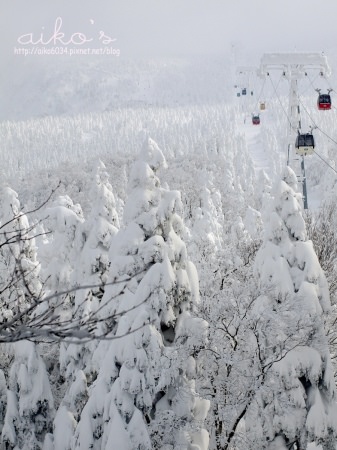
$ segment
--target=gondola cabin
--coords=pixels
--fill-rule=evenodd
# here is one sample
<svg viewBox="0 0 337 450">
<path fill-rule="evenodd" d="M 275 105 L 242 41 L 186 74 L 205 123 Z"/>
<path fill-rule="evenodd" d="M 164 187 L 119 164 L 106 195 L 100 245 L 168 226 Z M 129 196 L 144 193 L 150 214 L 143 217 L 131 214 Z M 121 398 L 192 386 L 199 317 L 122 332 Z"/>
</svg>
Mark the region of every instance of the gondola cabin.
<svg viewBox="0 0 337 450">
<path fill-rule="evenodd" d="M 315 146 L 314 136 L 310 133 L 305 133 L 307 134 L 298 134 L 297 138 L 295 143 L 296 153 L 300 155 L 309 155 L 313 154 Z"/>
<path fill-rule="evenodd" d="M 247 89 L 245 88 L 243 88 L 241 94 L 243 95 L 247 95 Z"/>
<path fill-rule="evenodd" d="M 260 117 L 257 115 L 253 115 L 252 118 L 252 124 L 255 125 L 259 125 L 260 123 Z"/>
<path fill-rule="evenodd" d="M 317 102 L 318 109 L 321 110 L 330 110 L 331 108 L 331 98 L 330 94 L 319 94 Z"/>
<path fill-rule="evenodd" d="M 265 102 L 261 102 L 260 105 L 260 109 L 261 111 L 266 109 L 266 107 Z"/>
</svg>

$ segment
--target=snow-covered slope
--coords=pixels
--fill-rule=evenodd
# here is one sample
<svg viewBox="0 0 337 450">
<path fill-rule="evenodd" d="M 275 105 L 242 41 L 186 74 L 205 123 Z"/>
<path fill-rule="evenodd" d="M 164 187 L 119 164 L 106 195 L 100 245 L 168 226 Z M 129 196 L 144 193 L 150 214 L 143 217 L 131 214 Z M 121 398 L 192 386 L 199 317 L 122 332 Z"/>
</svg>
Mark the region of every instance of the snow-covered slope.
<svg viewBox="0 0 337 450">
<path fill-rule="evenodd" d="M 176 439 L 185 445 L 189 438 L 191 448 L 207 449 L 208 435 L 202 431 L 206 408 L 195 395 L 180 403 L 174 393 L 177 385 L 186 386 L 179 395 L 196 390 L 212 402 L 207 427 L 211 435 L 210 448 L 256 449 L 265 436 L 248 423 L 246 428 L 239 418 L 258 400 L 257 391 L 272 389 L 268 371 L 296 339 L 301 339 L 296 330 L 290 335 L 277 334 L 281 353 L 271 344 L 273 320 L 279 321 L 273 306 L 264 316 L 267 294 L 271 305 L 279 301 L 268 284 L 262 297 L 251 266 L 262 238 L 264 214 L 272 222 L 266 232 L 265 245 L 270 231 L 278 249 L 262 261 L 276 260 L 281 249 L 284 267 L 293 269 L 294 277 L 314 284 L 321 273 L 318 262 L 306 281 L 301 276 L 309 270 L 314 254 L 299 252 L 288 250 L 302 243 L 287 222 L 303 225 L 300 195 L 292 190 L 295 184 L 290 178 L 281 182 L 282 189 L 270 189 L 284 171 L 287 118 L 285 112 L 287 86 L 280 77 L 276 90 L 270 84 L 264 93 L 267 107 L 257 128 L 251 122 L 251 115 L 258 107 L 262 85 L 257 81 L 249 100 L 236 97 L 232 68 L 226 60 L 125 61 L 116 59 L 107 63 L 78 60 L 53 66 L 53 62 L 21 65 L 11 83 L 6 80 L 0 121 L 1 181 L 15 189 L 26 212 L 39 206 L 60 182 L 50 202 L 28 216 L 32 223 L 41 218 L 36 243 L 29 237 L 25 255 L 16 241 L 0 272 L 3 279 L 14 264 L 13 253 L 22 256 L 26 265 L 41 268 L 41 279 L 52 293 L 87 285 L 82 294 L 50 296 L 47 307 L 72 319 L 69 325 L 83 327 L 91 313 L 103 320 L 100 332 L 127 334 L 134 324 L 137 334 L 123 341 L 90 342 L 79 345 L 63 343 L 60 351 L 57 345 L 53 356 L 42 346 L 37 347 L 48 365 L 39 364 L 42 378 L 49 380 L 53 394 L 40 435 L 31 428 L 31 442 L 45 438 L 44 449 L 86 448 L 91 438 L 98 449 L 111 449 L 116 435 L 124 443 L 141 437 L 149 448 L 146 432 L 160 442 L 162 430 L 169 448 L 175 448 L 177 422 L 171 434 L 170 406 L 174 403 L 178 419 L 193 416 L 201 428 L 188 429 Z M 26 414 L 36 413 L 35 402 L 18 409 L 35 378 L 39 357 L 34 345 L 16 350 L 9 378 L 9 363 L 0 372 L 0 396 L 6 440 L 24 449 L 23 437 L 30 424 Z M 334 140 L 337 132 L 336 109 L 322 114 L 316 111 L 314 89 L 308 82 L 301 91 L 302 100 L 312 119 L 326 134 L 317 129 L 317 151 L 334 168 L 337 164 Z M 306 159 L 308 184 L 318 204 L 336 192 L 335 173 L 317 154 Z M 12 224 L 8 215 L 19 202 L 14 191 L 5 187 L 0 196 L 0 222 Z M 283 328 L 286 332 L 298 286 L 290 280 Z M 275 269 L 269 278 L 270 263 L 266 268 L 266 279 L 276 282 L 276 294 L 284 288 L 284 273 Z M 206 323 L 189 317 L 193 312 L 209 322 L 210 336 L 188 343 L 198 328 L 206 332 Z M 147 387 L 156 386 L 146 401 L 142 397 L 142 375 L 147 372 Z M 316 384 L 309 350 L 307 364 L 311 387 Z M 102 314 L 101 302 L 109 307 L 109 320 Z M 166 352 L 156 359 L 154 349 L 161 349 L 163 341 Z M 312 324 L 308 323 L 306 344 L 309 349 Z M 144 362 L 144 349 L 148 347 L 152 363 Z M 6 362 L 11 354 L 7 347 L 0 347 Z M 294 374 L 299 387 L 306 382 L 301 368 L 301 380 Z M 41 399 L 50 399 L 48 383 Z M 272 427 L 270 433 L 277 440 L 283 440 Z M 194 357 L 201 358 L 201 377 Z M 304 400 L 298 407 L 301 414 L 305 411 Z M 98 279 L 99 287 L 86 284 Z M 162 152 L 149 137 L 156 139 Z M 6 303 L 13 297 L 3 295 Z M 152 419 L 161 416 L 157 425 Z M 330 382 L 332 371 L 327 365 Z M 329 393 L 334 396 L 333 382 Z M 15 373 L 20 364 L 20 377 Z"/>
</svg>

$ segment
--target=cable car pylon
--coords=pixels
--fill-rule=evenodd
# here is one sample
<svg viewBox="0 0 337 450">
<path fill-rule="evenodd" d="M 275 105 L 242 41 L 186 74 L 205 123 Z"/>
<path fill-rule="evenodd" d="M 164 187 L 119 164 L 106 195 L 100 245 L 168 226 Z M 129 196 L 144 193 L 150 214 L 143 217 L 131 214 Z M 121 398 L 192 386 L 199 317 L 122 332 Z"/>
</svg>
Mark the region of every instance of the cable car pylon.
<svg viewBox="0 0 337 450">
<path fill-rule="evenodd" d="M 312 133 L 300 133 L 301 127 L 300 104 L 298 90 L 298 80 L 306 76 L 310 70 L 319 71 L 321 76 L 330 76 L 331 72 L 325 55 L 317 53 L 271 53 L 262 55 L 259 71 L 259 76 L 264 77 L 269 76 L 269 72 L 273 70 L 281 71 L 283 76 L 289 81 L 289 98 L 288 107 L 287 154 L 287 165 L 291 166 L 295 173 L 298 180 L 302 185 L 304 209 L 308 209 L 308 200 L 305 169 L 305 156 L 314 152 L 314 139 Z"/>
</svg>

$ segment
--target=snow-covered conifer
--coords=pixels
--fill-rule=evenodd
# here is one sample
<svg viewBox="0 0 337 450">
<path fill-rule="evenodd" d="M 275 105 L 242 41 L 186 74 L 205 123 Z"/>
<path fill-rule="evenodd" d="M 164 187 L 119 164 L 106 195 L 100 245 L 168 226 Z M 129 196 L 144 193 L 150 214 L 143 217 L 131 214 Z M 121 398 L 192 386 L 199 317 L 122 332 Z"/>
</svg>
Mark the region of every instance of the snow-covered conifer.
<svg viewBox="0 0 337 450">
<path fill-rule="evenodd" d="M 85 221 L 79 224 L 78 231 L 81 235 L 82 246 L 79 250 L 78 260 L 72 275 L 72 285 L 76 288 L 73 307 L 73 316 L 82 321 L 95 316 L 102 317 L 99 312 L 100 304 L 104 291 L 109 263 L 108 251 L 112 237 L 116 234 L 119 226 L 118 217 L 115 208 L 115 201 L 104 163 L 98 162 L 90 197 L 92 207 L 88 217 Z M 61 403 L 55 419 L 54 430 L 55 450 L 63 448 L 61 444 L 67 440 L 67 446 L 70 445 L 71 430 L 79 419 L 84 405 L 88 398 L 87 382 L 91 383 L 94 375 L 100 369 L 93 364 L 93 355 L 97 345 L 97 341 L 90 341 L 86 343 L 77 342 L 69 343 L 61 343 L 60 354 L 60 370 L 68 385 L 65 395 Z M 62 431 L 63 427 L 70 432 L 67 439 Z M 98 334 L 104 333 L 103 327 L 98 324 Z"/>
<path fill-rule="evenodd" d="M 129 181 L 129 193 L 124 212 L 124 226 L 112 240 L 111 251 L 113 256 L 108 278 L 109 283 L 103 296 L 102 303 L 108 312 L 117 314 L 115 321 L 110 323 L 111 329 L 117 338 L 109 345 L 100 371 L 76 431 L 76 450 L 85 448 L 131 450 L 138 448 L 143 450 L 158 449 L 190 448 L 207 449 L 208 437 L 202 426 L 208 407 L 208 402 L 199 398 L 194 391 L 194 379 L 196 375 L 196 362 L 194 357 L 203 343 L 206 323 L 192 315 L 198 296 L 197 274 L 192 263 L 188 260 L 185 245 L 180 236 L 184 226 L 179 215 L 181 205 L 179 192 L 162 189 L 156 172 L 165 165 L 165 158 L 155 142 L 148 138 L 143 148 L 138 161 L 134 164 Z"/>
<path fill-rule="evenodd" d="M 71 287 L 71 275 L 74 270 L 78 253 L 82 243 L 79 231 L 79 226 L 83 221 L 83 214 L 80 205 L 76 204 L 66 195 L 60 196 L 56 199 L 51 207 L 47 209 L 48 216 L 46 223 L 48 230 L 53 235 L 45 246 L 41 248 L 39 254 L 44 267 L 43 274 L 47 288 L 53 293 L 64 291 Z M 57 302 L 57 297 L 54 301 Z"/>
<path fill-rule="evenodd" d="M 3 370 L 0 370 L 0 434 L 2 431 L 5 420 L 5 418 L 7 403 L 7 384 L 5 376 Z"/>
<path fill-rule="evenodd" d="M 223 243 L 222 235 L 223 227 L 221 214 L 221 196 L 211 183 L 205 179 L 205 184 L 209 184 L 209 190 L 204 184 L 201 188 L 200 197 L 200 206 L 193 211 L 193 215 L 188 246 L 189 252 L 197 268 L 198 272 L 203 273 L 203 278 L 200 282 L 200 287 L 201 297 L 204 293 L 212 297 L 212 292 L 219 287 L 218 283 L 215 283 L 216 275 L 219 264 L 219 260 Z M 217 210 L 216 206 L 213 201 L 213 198 L 219 202 L 217 206 L 220 210 Z"/>
<path fill-rule="evenodd" d="M 7 406 L 5 419 L 1 437 L 1 440 L 7 448 L 11 448 L 21 450 L 41 449 L 46 433 L 51 432 L 54 412 L 54 402 L 45 365 L 38 353 L 34 343 L 26 341 L 21 341 L 14 344 L 14 361 L 11 367 L 9 375 L 9 388 L 7 398 Z"/>
<path fill-rule="evenodd" d="M 36 316 L 48 314 L 52 311 L 60 317 L 60 311 L 63 310 L 63 315 L 62 320 L 69 320 L 73 313 L 72 308 L 72 300 L 74 295 L 71 289 L 73 287 L 71 274 L 73 273 L 82 243 L 82 236 L 80 232 L 80 226 L 84 219 L 80 205 L 74 204 L 66 194 L 57 198 L 51 207 L 47 209 L 48 216 L 45 221 L 47 229 L 50 232 L 48 241 L 39 248 L 39 256 L 42 266 L 41 276 L 44 283 L 46 300 L 40 304 L 35 313 Z M 55 325 L 60 325 L 59 320 Z"/>
<path fill-rule="evenodd" d="M 74 296 L 73 315 L 81 321 L 84 321 L 98 312 L 106 281 L 109 262 L 108 252 L 112 238 L 116 233 L 119 227 L 119 222 L 115 206 L 115 200 L 109 180 L 109 176 L 103 163 L 100 160 L 97 166 L 93 185 L 90 194 L 91 210 L 87 219 L 79 224 L 77 233 L 81 235 L 77 261 L 72 274 L 72 285 L 76 290 Z M 66 378 L 73 379 L 76 375 L 76 370 L 84 370 L 87 374 L 94 370 L 92 366 L 92 354 L 96 344 L 91 342 L 87 344 L 61 344 L 61 370 Z M 101 333 L 105 331 L 100 328 Z"/>
<path fill-rule="evenodd" d="M 304 220 L 302 215 L 301 196 L 294 191 L 296 187 L 296 177 L 293 171 L 287 168 L 281 181 L 275 185 L 273 193 L 274 201 L 268 216 L 265 220 L 265 235 L 263 244 L 257 255 L 255 266 L 261 289 L 265 292 L 256 303 L 254 308 L 257 318 L 256 338 L 258 343 L 262 382 L 260 392 L 251 408 L 252 422 L 248 428 L 257 435 L 254 446 L 285 449 L 293 445 L 297 448 L 305 448 L 312 442 L 326 450 L 335 448 L 337 433 L 337 417 L 336 394 L 327 342 L 324 329 L 324 314 L 329 311 L 329 294 L 326 279 L 320 266 L 311 241 L 308 240 Z"/>
<path fill-rule="evenodd" d="M 103 294 L 108 266 L 108 252 L 112 236 L 115 235 L 119 227 L 119 222 L 115 206 L 115 200 L 107 171 L 105 165 L 99 160 L 96 171 L 93 185 L 90 194 L 91 210 L 88 217 L 82 224 L 80 228 L 83 244 L 73 276 L 75 286 L 92 285 L 92 288 L 77 290 L 75 297 L 75 308 L 78 314 L 89 314 L 85 309 L 90 309 L 90 301 L 85 301 L 89 295 L 100 298 Z"/>
<path fill-rule="evenodd" d="M 33 234 L 26 215 L 22 213 L 17 193 L 8 187 L 1 189 L 0 198 L 0 272 L 1 321 L 7 321 L 17 314 L 23 311 L 33 304 L 38 302 L 41 297 L 42 292 L 42 288 L 39 278 L 40 266 L 37 260 L 36 248 Z M 19 327 L 16 331 L 19 333 Z"/>
</svg>

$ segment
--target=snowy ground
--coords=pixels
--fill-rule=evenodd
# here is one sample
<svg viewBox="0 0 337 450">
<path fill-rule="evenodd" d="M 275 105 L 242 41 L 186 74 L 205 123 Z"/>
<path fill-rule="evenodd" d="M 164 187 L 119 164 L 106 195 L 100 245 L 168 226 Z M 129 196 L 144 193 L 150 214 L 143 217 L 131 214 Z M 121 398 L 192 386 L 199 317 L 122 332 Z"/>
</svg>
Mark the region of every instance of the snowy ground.
<svg viewBox="0 0 337 450">
<path fill-rule="evenodd" d="M 264 126 L 265 115 L 262 116 L 260 125 L 253 125 L 250 116 L 245 116 L 244 122 L 245 122 L 241 129 L 244 134 L 245 134 L 248 151 L 252 158 L 256 175 L 258 177 L 259 173 L 261 170 L 265 171 L 267 175 L 271 178 L 273 175 L 271 162 L 272 158 L 267 148 L 265 148 L 261 135 L 261 130 Z"/>
</svg>

